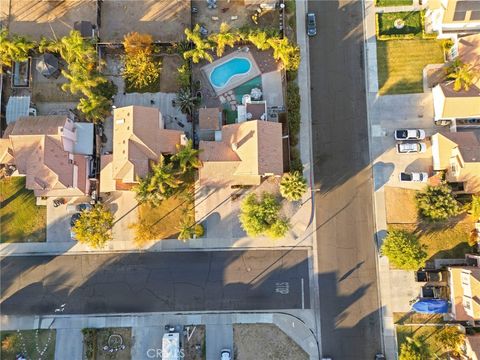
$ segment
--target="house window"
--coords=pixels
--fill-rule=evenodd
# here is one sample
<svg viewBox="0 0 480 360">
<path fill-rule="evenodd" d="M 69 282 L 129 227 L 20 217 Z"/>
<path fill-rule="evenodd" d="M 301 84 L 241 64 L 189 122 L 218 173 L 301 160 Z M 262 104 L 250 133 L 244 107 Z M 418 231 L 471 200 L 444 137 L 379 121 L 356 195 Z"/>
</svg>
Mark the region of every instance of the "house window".
<svg viewBox="0 0 480 360">
<path fill-rule="evenodd" d="M 466 271 L 462 271 L 461 276 L 461 281 L 464 295 L 471 297 L 471 289 L 470 276 L 470 272 Z"/>
<path fill-rule="evenodd" d="M 467 315 L 472 316 L 473 316 L 473 311 L 472 302 L 471 298 L 464 296 L 462 302 L 464 308 Z"/>
</svg>

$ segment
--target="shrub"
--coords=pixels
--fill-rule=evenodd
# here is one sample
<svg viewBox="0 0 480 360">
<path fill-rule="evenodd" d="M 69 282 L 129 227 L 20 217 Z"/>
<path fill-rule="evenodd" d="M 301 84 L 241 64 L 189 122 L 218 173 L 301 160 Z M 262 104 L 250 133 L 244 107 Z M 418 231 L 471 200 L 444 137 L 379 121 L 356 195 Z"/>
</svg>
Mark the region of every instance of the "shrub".
<svg viewBox="0 0 480 360">
<path fill-rule="evenodd" d="M 462 352 L 462 348 L 465 342 L 465 335 L 455 326 L 445 326 L 443 330 L 436 335 L 436 339 L 442 346 L 445 351 L 452 354 L 455 357 L 459 357 Z"/>
<path fill-rule="evenodd" d="M 11 334 L 7 336 L 2 340 L 1 347 L 4 352 L 10 353 L 14 353 L 19 345 L 20 345 L 20 340 L 17 334 Z"/>
<path fill-rule="evenodd" d="M 129 225 L 129 228 L 133 229 L 135 233 L 134 242 L 137 247 L 141 247 L 147 243 L 155 239 L 156 233 L 152 225 L 140 220 L 139 217 L 139 222 L 135 223 Z"/>
<path fill-rule="evenodd" d="M 470 207 L 470 211 L 469 212 L 475 221 L 480 220 L 480 195 L 473 195 Z"/>
<path fill-rule="evenodd" d="M 426 261 L 427 255 L 423 248 L 420 244 L 416 236 L 405 231 L 397 230 L 389 231 L 381 248 L 382 255 L 387 256 L 389 260 L 396 268 L 406 270 L 416 270 L 419 268 L 424 266 Z"/>
<path fill-rule="evenodd" d="M 243 228 L 247 232 L 248 236 L 253 237 L 264 235 L 268 236 L 272 238 L 284 237 L 290 227 L 287 221 L 279 216 L 280 205 L 273 195 L 268 193 L 263 193 L 261 199 L 258 199 L 256 194 L 251 193 L 243 200 L 240 207 L 241 211 L 239 218 Z"/>
<path fill-rule="evenodd" d="M 93 360 L 96 358 L 97 346 L 97 330 L 93 328 L 84 328 L 83 330 L 82 328 L 83 340 L 84 344 L 85 356 L 87 360 Z"/>
<path fill-rule="evenodd" d="M 454 196 L 450 187 L 445 182 L 437 186 L 429 186 L 423 191 L 416 194 L 416 201 L 417 207 L 421 216 L 426 219 L 434 222 L 439 221 L 446 220 L 451 217 L 458 215 L 460 212 L 460 208 L 458 203 Z"/>
<path fill-rule="evenodd" d="M 301 118 L 300 113 L 300 98 L 299 89 L 298 85 L 294 82 L 288 82 L 287 85 L 286 96 L 287 114 L 288 120 L 289 132 L 291 139 L 291 145 L 293 146 L 297 145 L 295 140 L 299 137 L 298 136 L 300 129 Z"/>
<path fill-rule="evenodd" d="M 298 149 L 291 147 L 290 150 L 290 157 L 291 155 L 290 164 L 290 171 L 297 171 L 301 173 L 303 173 L 304 167 Z"/>
</svg>

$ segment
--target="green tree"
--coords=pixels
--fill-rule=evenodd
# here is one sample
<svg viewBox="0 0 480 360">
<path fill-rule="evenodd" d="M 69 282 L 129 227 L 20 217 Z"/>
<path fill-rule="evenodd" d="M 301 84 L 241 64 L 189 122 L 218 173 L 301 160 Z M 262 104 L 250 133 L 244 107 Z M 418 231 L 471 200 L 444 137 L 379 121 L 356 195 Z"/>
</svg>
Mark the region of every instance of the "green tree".
<svg viewBox="0 0 480 360">
<path fill-rule="evenodd" d="M 167 199 L 175 194 L 180 186 L 183 182 L 174 172 L 172 163 L 166 164 L 163 158 L 160 158 L 157 164 L 151 162 L 151 172 L 144 178 L 138 178 L 138 184 L 132 189 L 135 191 L 137 200 L 141 203 L 148 203 L 152 206 L 158 206 L 162 201 Z"/>
<path fill-rule="evenodd" d="M 228 24 L 223 22 L 220 26 L 220 29 L 218 33 L 212 33 L 209 37 L 210 41 L 216 44 L 216 53 L 218 57 L 222 56 L 225 50 L 226 46 L 233 48 L 238 40 L 239 38 L 238 34 L 231 32 L 231 28 Z"/>
<path fill-rule="evenodd" d="M 184 63 L 182 66 L 177 69 L 178 72 L 177 77 L 177 81 L 181 88 L 190 88 L 191 82 L 191 77 L 192 73 L 190 67 L 188 63 Z"/>
<path fill-rule="evenodd" d="M 447 68 L 446 73 L 447 71 L 447 78 L 454 81 L 454 88 L 453 86 L 454 91 L 459 91 L 463 88 L 467 92 L 473 83 L 477 75 L 476 71 L 474 69 L 471 65 L 464 63 L 458 59 L 455 59 Z"/>
<path fill-rule="evenodd" d="M 290 201 L 296 201 L 300 200 L 307 190 L 307 183 L 305 178 L 297 171 L 290 173 L 284 174 L 280 183 L 280 192 L 283 197 Z"/>
<path fill-rule="evenodd" d="M 267 33 L 265 31 L 257 29 L 258 30 L 250 31 L 246 37 L 246 39 L 254 45 L 258 49 L 264 51 L 270 49 L 271 47 L 268 41 L 269 37 Z"/>
<path fill-rule="evenodd" d="M 202 165 L 201 161 L 199 160 L 199 156 L 200 150 L 194 149 L 192 140 L 188 140 L 185 145 L 177 145 L 177 154 L 173 155 L 171 160 L 176 163 L 181 172 L 185 173 L 192 169 L 199 169 Z"/>
<path fill-rule="evenodd" d="M 176 103 L 177 103 L 182 113 L 186 114 L 191 115 L 193 114 L 197 106 L 198 106 L 199 100 L 196 96 L 192 96 L 191 92 L 189 88 L 181 88 L 177 93 L 176 99 Z"/>
<path fill-rule="evenodd" d="M 389 260 L 396 268 L 406 270 L 416 270 L 419 268 L 424 266 L 428 254 L 426 253 L 415 235 L 401 230 L 393 230 L 388 232 L 388 233 L 381 248 L 382 255 L 387 256 Z"/>
<path fill-rule="evenodd" d="M 89 97 L 85 98 L 81 98 L 77 107 L 85 116 L 86 120 L 96 123 L 101 123 L 104 119 L 110 115 L 111 111 L 112 101 L 104 96 L 94 94 Z"/>
<path fill-rule="evenodd" d="M 442 331 L 439 332 L 436 336 L 437 341 L 442 344 L 443 350 L 451 354 L 455 357 L 459 357 L 462 352 L 462 347 L 465 342 L 465 335 L 455 326 L 445 326 Z"/>
<path fill-rule="evenodd" d="M 195 224 L 195 222 L 192 218 L 188 217 L 180 219 L 180 223 L 177 229 L 179 230 L 178 239 L 184 241 L 190 240 L 194 238 L 194 237 L 198 238 L 204 235 L 204 227 L 200 224 Z"/>
<path fill-rule="evenodd" d="M 111 230 L 113 225 L 114 217 L 112 213 L 102 204 L 98 204 L 89 210 L 82 211 L 79 219 L 75 223 L 72 229 L 76 239 L 80 242 L 88 245 L 94 248 L 102 248 L 106 243 L 112 239 L 112 235 Z"/>
<path fill-rule="evenodd" d="M 123 47 L 124 45 L 125 53 L 129 56 L 133 56 L 142 53 L 152 54 L 153 50 L 153 37 L 149 34 L 135 32 L 131 32 L 124 36 Z"/>
<path fill-rule="evenodd" d="M 300 64 L 300 50 L 298 46 L 294 45 L 289 42 L 288 38 L 272 37 L 268 39 L 268 43 L 273 50 L 273 56 L 277 61 L 281 61 L 285 70 L 290 71 L 297 70 Z"/>
<path fill-rule="evenodd" d="M 472 201 L 471 201 L 469 213 L 473 217 L 474 221 L 476 221 L 480 220 L 480 195 L 473 195 L 472 197 Z"/>
<path fill-rule="evenodd" d="M 185 59 L 192 59 L 193 63 L 197 63 L 202 60 L 206 60 L 212 63 L 213 59 L 212 54 L 208 53 L 214 48 L 208 39 L 203 38 L 200 32 L 200 25 L 196 24 L 193 30 L 185 29 L 185 32 L 187 40 L 193 43 L 193 48 L 184 52 L 183 55 Z"/>
<path fill-rule="evenodd" d="M 268 193 L 263 193 L 260 201 L 257 197 L 255 193 L 251 193 L 243 200 L 240 207 L 241 211 L 239 218 L 243 228 L 247 232 L 248 236 L 253 237 L 264 235 L 274 238 L 279 238 L 285 236 L 289 228 L 289 222 L 279 216 L 280 205 L 273 195 Z"/>
<path fill-rule="evenodd" d="M 11 67 L 14 61 L 18 61 L 20 62 L 28 60 L 29 52 L 35 47 L 35 43 L 28 40 L 26 37 L 18 35 L 9 36 L 8 30 L 4 29 L 0 31 L 0 73 L 1 75 L 3 66 L 7 67 Z"/>
<path fill-rule="evenodd" d="M 445 182 L 437 186 L 429 186 L 423 191 L 416 194 L 416 202 L 419 212 L 422 217 L 434 222 L 439 221 L 446 220 L 451 217 L 458 215 L 461 211 L 459 205 L 454 196 L 450 187 Z"/>
</svg>

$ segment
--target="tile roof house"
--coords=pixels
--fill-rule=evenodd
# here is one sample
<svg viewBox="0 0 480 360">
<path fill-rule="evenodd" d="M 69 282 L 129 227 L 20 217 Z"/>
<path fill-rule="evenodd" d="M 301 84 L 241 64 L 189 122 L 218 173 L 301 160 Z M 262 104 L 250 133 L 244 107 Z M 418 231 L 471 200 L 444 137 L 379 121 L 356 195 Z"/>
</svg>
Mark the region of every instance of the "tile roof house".
<svg viewBox="0 0 480 360">
<path fill-rule="evenodd" d="M 438 32 L 440 38 L 449 38 L 454 37 L 459 34 L 466 34 L 480 31 L 480 0 L 428 0 L 425 16 L 429 19 L 433 31 Z"/>
<path fill-rule="evenodd" d="M 448 267 L 450 295 L 452 306 L 451 312 L 455 320 L 460 321 L 476 321 L 480 320 L 480 268 L 471 266 L 451 266 L 453 267 Z"/>
<path fill-rule="evenodd" d="M 93 152 L 93 137 L 90 141 L 90 154 L 79 154 L 74 151 L 78 139 L 79 133 L 76 123 L 66 116 L 38 116 L 36 117 L 22 117 L 8 126 L 0 143 L 0 159 L 2 164 L 15 164 L 19 174 L 26 176 L 26 188 L 34 191 L 35 196 L 60 196 L 65 197 L 85 195 L 89 193 L 90 156 Z"/>
<path fill-rule="evenodd" d="M 475 81 L 468 90 L 461 89 L 460 91 L 454 91 L 453 86 L 453 81 L 447 81 L 437 85 L 432 90 L 434 102 L 434 106 L 435 120 L 447 120 L 476 118 L 480 117 L 480 76 L 473 80 Z M 480 33 L 459 38 L 452 49 L 452 56 L 457 58 L 464 63 L 470 65 L 480 73 Z"/>
<path fill-rule="evenodd" d="M 117 190 L 129 190 L 137 181 L 137 177 L 144 177 L 150 172 L 150 161 L 157 161 L 161 154 L 175 154 L 176 146 L 185 142 L 186 138 L 182 131 L 164 129 L 164 123 L 161 112 L 156 108 L 137 106 L 130 106 L 114 109 L 113 150 L 113 154 L 101 155 L 100 191 L 105 192 Z"/>
<path fill-rule="evenodd" d="M 215 141 L 200 141 L 200 159 L 204 165 L 199 172 L 200 184 L 210 186 L 243 185 L 259 185 L 265 176 L 281 176 L 283 172 L 282 124 L 279 123 L 255 120 L 245 122 L 223 126 L 221 132 L 221 140 Z"/>
<path fill-rule="evenodd" d="M 435 134 L 431 137 L 432 143 L 433 167 L 433 171 L 444 171 L 446 181 L 450 183 L 456 183 L 462 187 L 464 193 L 475 193 L 480 191 L 480 142 L 479 135 L 472 131 L 467 132 L 457 132 L 453 133 Z"/>
</svg>

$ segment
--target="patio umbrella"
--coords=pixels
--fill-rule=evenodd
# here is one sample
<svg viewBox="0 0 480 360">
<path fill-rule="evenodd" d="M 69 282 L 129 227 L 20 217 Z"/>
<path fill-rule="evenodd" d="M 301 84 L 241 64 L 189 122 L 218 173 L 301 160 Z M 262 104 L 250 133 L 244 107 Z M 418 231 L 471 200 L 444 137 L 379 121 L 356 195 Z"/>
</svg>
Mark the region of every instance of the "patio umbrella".
<svg viewBox="0 0 480 360">
<path fill-rule="evenodd" d="M 446 300 L 438 299 L 424 299 L 417 302 L 412 306 L 412 310 L 418 313 L 435 314 L 441 314 L 448 313 L 448 303 Z"/>
<path fill-rule="evenodd" d="M 58 60 L 54 55 L 49 53 L 45 53 L 40 56 L 37 61 L 36 68 L 44 77 L 49 78 L 54 77 L 52 78 L 57 78 L 60 73 L 59 68 L 59 64 Z"/>
</svg>

